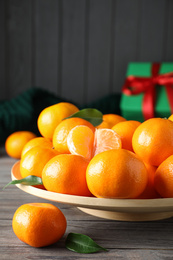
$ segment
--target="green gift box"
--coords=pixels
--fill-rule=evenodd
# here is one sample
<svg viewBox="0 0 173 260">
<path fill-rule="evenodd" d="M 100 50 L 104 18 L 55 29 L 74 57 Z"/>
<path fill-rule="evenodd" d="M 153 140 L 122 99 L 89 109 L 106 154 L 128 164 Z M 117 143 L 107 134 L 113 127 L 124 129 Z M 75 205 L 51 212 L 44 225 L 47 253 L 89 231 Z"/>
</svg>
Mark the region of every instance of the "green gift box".
<svg viewBox="0 0 173 260">
<path fill-rule="evenodd" d="M 136 94 L 128 95 L 122 92 L 120 104 L 121 115 L 128 120 L 136 120 L 142 122 L 145 120 L 143 112 L 143 99 L 145 94 L 146 93 L 142 92 L 138 94 Z M 157 117 L 168 117 L 172 114 L 171 109 L 170 103 L 168 99 L 167 91 L 165 85 L 155 84 L 156 93 L 154 109 L 154 116 Z M 145 62 L 146 63 L 135 62 L 131 62 L 133 63 L 129 63 L 127 70 L 127 76 L 126 74 L 127 80 L 129 76 L 140 77 L 145 77 L 149 79 L 152 77 L 152 71 L 153 63 Z M 173 72 L 173 63 L 167 62 L 163 63 L 160 63 L 159 68 L 158 76 L 162 76 L 162 74 L 169 73 Z M 171 76 L 169 75 L 170 83 L 173 79 L 171 74 Z M 172 89 L 172 85 L 168 85 L 171 86 Z M 173 99 L 173 94 L 172 97 Z"/>
</svg>

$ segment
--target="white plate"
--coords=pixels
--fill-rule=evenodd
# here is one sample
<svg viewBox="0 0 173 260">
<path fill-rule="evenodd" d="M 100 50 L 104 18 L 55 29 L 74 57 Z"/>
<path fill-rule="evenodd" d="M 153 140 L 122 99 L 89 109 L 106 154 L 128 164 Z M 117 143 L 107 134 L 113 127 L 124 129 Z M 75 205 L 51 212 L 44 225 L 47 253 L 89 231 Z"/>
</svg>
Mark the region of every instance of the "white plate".
<svg viewBox="0 0 173 260">
<path fill-rule="evenodd" d="M 146 221 L 163 219 L 168 218 L 173 216 L 173 198 L 146 199 L 104 199 L 100 198 L 79 196 L 63 194 L 52 192 L 42 189 L 31 186 L 28 186 L 20 184 L 15 184 L 18 188 L 32 195 L 52 201 L 69 204 L 77 207 L 84 212 L 88 214 L 107 219 L 127 221 Z M 21 179 L 20 170 L 19 168 L 20 164 L 20 160 L 13 165 L 11 170 L 11 174 L 12 180 Z"/>
</svg>

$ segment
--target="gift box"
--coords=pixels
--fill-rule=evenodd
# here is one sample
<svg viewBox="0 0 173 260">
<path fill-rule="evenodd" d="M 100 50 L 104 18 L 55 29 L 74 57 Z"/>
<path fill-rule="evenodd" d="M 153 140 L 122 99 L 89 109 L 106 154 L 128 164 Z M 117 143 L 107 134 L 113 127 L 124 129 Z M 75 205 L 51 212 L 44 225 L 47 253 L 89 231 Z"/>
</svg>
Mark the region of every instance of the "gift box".
<svg viewBox="0 0 173 260">
<path fill-rule="evenodd" d="M 173 63 L 168 62 L 162 63 L 151 63 L 147 62 L 145 63 L 133 62 L 128 64 L 126 79 L 122 91 L 121 99 L 120 104 L 121 115 L 128 120 L 136 120 L 142 122 L 150 118 L 155 117 L 164 117 L 168 118 L 173 112 Z"/>
</svg>

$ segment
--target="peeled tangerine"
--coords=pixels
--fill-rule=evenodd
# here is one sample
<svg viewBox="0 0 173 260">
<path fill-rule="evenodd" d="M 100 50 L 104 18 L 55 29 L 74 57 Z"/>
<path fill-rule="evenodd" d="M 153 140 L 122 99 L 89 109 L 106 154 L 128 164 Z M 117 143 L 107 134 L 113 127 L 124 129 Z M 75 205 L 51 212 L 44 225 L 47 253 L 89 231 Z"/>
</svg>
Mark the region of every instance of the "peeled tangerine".
<svg viewBox="0 0 173 260">
<path fill-rule="evenodd" d="M 148 180 L 148 173 L 145 165 L 141 159 L 136 155 L 134 153 L 124 149 L 113 149 L 99 154 L 92 158 L 88 165 L 86 173 L 87 184 L 90 191 L 94 196 L 101 198 L 120 198 L 133 199 L 138 197 L 144 190 L 147 184 Z"/>
<path fill-rule="evenodd" d="M 118 134 L 114 131 L 110 129 L 96 129 L 95 134 L 89 127 L 80 125 L 75 127 L 69 132 L 69 133 L 67 137 L 67 142 L 68 148 L 71 154 L 80 155 L 89 160 L 94 156 L 104 151 L 112 149 L 117 149 L 121 148 L 121 140 Z"/>
</svg>

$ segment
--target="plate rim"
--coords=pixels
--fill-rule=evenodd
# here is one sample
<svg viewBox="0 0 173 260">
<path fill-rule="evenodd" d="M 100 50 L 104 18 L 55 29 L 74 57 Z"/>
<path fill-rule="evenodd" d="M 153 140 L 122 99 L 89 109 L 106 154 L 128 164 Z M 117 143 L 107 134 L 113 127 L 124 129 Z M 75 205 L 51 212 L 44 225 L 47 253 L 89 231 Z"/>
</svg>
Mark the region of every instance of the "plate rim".
<svg viewBox="0 0 173 260">
<path fill-rule="evenodd" d="M 168 198 L 146 199 L 114 199 L 102 198 L 90 197 L 71 195 L 53 192 L 37 188 L 32 186 L 28 186 L 21 184 L 15 184 L 17 187 L 25 192 L 38 197 L 52 201 L 71 205 L 79 207 L 92 209 L 121 212 L 147 213 L 156 212 L 169 212 L 173 211 L 173 198 Z M 11 177 L 13 181 L 17 179 L 13 173 L 15 167 L 21 162 L 17 160 L 13 165 L 11 169 Z"/>
</svg>

